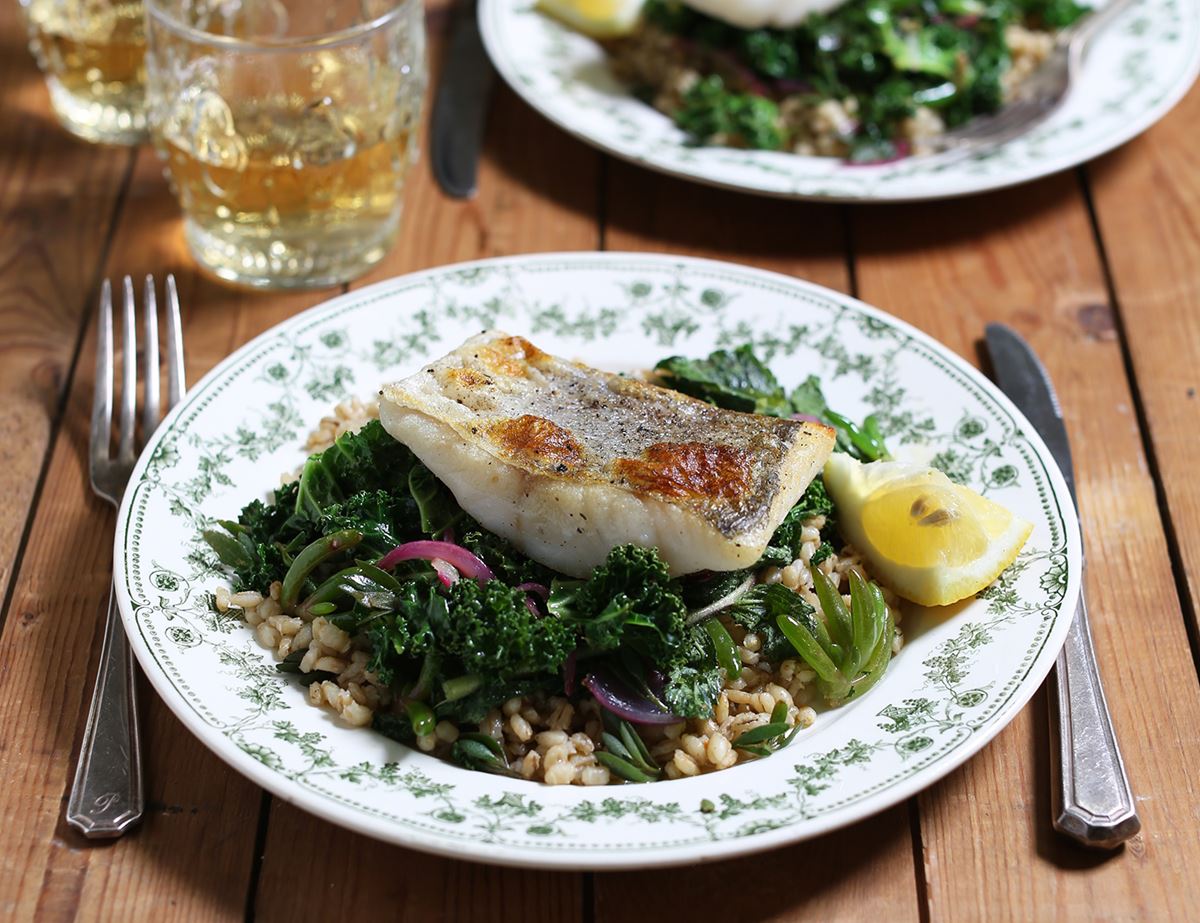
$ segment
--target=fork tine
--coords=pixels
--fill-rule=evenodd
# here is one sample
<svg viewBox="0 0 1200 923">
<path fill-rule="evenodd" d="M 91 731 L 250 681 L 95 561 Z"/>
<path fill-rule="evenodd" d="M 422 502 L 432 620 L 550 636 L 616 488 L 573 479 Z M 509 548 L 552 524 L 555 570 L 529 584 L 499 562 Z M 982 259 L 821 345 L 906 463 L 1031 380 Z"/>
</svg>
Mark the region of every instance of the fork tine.
<svg viewBox="0 0 1200 923">
<path fill-rule="evenodd" d="M 98 463 L 104 463 L 108 461 L 112 419 L 113 381 L 113 337 L 112 294 L 110 282 L 106 279 L 102 284 L 97 332 L 97 346 L 93 405 L 90 434 L 90 454 L 93 471 Z"/>
<path fill-rule="evenodd" d="M 158 327 L 158 315 L 154 280 L 152 274 L 145 277 L 144 300 L 145 356 L 143 424 L 143 435 L 147 440 L 158 425 L 159 419 L 160 381 Z"/>
<path fill-rule="evenodd" d="M 181 324 L 180 306 L 174 274 L 168 274 L 166 281 L 167 302 L 166 321 L 167 344 L 168 410 L 174 407 L 183 395 L 185 388 L 185 379 L 184 356 Z"/>
<path fill-rule="evenodd" d="M 134 457 L 134 441 L 137 373 L 135 303 L 131 277 L 125 275 L 123 287 L 124 291 L 122 317 L 123 337 L 122 343 L 123 355 L 123 375 L 119 422 L 118 458 L 124 461 L 132 461 Z"/>
</svg>

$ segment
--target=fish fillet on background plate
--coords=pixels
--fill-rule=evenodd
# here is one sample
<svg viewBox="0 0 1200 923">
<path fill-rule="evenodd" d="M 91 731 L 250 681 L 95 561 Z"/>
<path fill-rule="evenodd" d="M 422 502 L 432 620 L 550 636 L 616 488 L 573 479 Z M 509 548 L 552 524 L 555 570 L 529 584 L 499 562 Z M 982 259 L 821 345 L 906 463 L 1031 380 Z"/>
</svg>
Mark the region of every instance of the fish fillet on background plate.
<svg viewBox="0 0 1200 923">
<path fill-rule="evenodd" d="M 410 377 L 381 389 L 380 418 L 388 433 L 407 445 L 449 488 L 465 511 L 538 561 L 566 574 L 585 577 L 619 543 L 657 547 L 674 574 L 743 568 L 756 563 L 780 522 L 824 465 L 834 446 L 834 432 L 825 425 L 729 411 L 643 381 L 614 375 L 546 354 L 521 337 L 488 330 Z"/>
</svg>

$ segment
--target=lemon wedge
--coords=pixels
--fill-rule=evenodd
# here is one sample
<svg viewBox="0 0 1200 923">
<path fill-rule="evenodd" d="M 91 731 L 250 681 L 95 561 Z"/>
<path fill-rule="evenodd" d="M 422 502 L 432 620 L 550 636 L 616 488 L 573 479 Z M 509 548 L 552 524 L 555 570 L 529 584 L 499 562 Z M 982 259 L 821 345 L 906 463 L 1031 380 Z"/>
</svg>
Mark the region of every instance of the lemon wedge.
<svg viewBox="0 0 1200 923">
<path fill-rule="evenodd" d="M 824 482 L 836 509 L 838 524 L 843 536 L 864 554 L 875 576 L 901 596 L 924 606 L 947 605 L 971 596 L 990 584 L 1013 562 L 1032 531 L 1032 525 L 1000 505 L 955 482 L 936 469 L 892 461 L 863 464 L 842 453 L 833 454 L 824 468 Z"/>
<path fill-rule="evenodd" d="M 571 28 L 593 38 L 601 39 L 621 37 L 632 32 L 641 12 L 643 0 L 537 0 L 536 8 L 548 15 L 559 20 Z"/>
</svg>

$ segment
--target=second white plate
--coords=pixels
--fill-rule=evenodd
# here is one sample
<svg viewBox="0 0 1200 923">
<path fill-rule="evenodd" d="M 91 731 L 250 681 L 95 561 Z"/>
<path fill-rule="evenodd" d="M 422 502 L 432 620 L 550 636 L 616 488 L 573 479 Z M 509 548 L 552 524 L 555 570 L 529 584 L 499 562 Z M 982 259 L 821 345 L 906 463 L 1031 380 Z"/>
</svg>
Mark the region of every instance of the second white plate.
<svg viewBox="0 0 1200 923">
<path fill-rule="evenodd" d="M 959 196 L 1014 185 L 1067 169 L 1115 148 L 1150 127 L 1184 96 L 1200 71 L 1200 2 L 1196 0 L 1142 0 L 1109 26 L 1093 45 L 1080 84 L 1059 112 L 1027 134 L 988 153 L 950 163 L 934 158 L 913 158 L 876 166 L 848 165 L 836 159 L 717 147 L 695 147 L 670 119 L 640 101 L 612 75 L 600 45 L 534 10 L 532 0 L 480 0 L 479 19 L 484 42 L 499 73 L 527 103 L 566 131 L 607 152 L 655 170 L 712 185 L 779 197 L 844 201 L 909 201 Z"/>
</svg>

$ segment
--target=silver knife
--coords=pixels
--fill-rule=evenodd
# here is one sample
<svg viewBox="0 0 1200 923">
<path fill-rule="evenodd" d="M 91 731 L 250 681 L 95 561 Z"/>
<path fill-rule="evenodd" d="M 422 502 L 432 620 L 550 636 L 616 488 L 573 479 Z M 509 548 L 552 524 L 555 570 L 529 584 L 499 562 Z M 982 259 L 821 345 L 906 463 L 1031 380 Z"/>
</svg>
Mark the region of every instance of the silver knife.
<svg viewBox="0 0 1200 923">
<path fill-rule="evenodd" d="M 467 198 L 475 195 L 477 166 L 485 128 L 487 104 L 495 74 L 480 37 L 475 0 L 461 0 L 456 8 L 449 44 L 443 64 L 433 110 L 431 131 L 432 167 L 437 182 L 448 195 L 458 198 Z"/>
<path fill-rule="evenodd" d="M 1141 826 L 1100 680 L 1085 601 L 1082 593 L 1063 648 L 1056 661 L 1056 694 L 1051 696 L 1051 724 L 1057 731 L 1059 752 L 1053 789 L 1053 822 L 1055 829 L 1089 846 L 1111 850 L 1139 831 Z M 995 323 L 986 325 L 986 342 L 997 384 L 1036 428 L 1061 470 L 1074 502 L 1075 484 L 1069 443 L 1059 403 L 1047 372 L 1029 345 L 1013 329 Z"/>
</svg>

